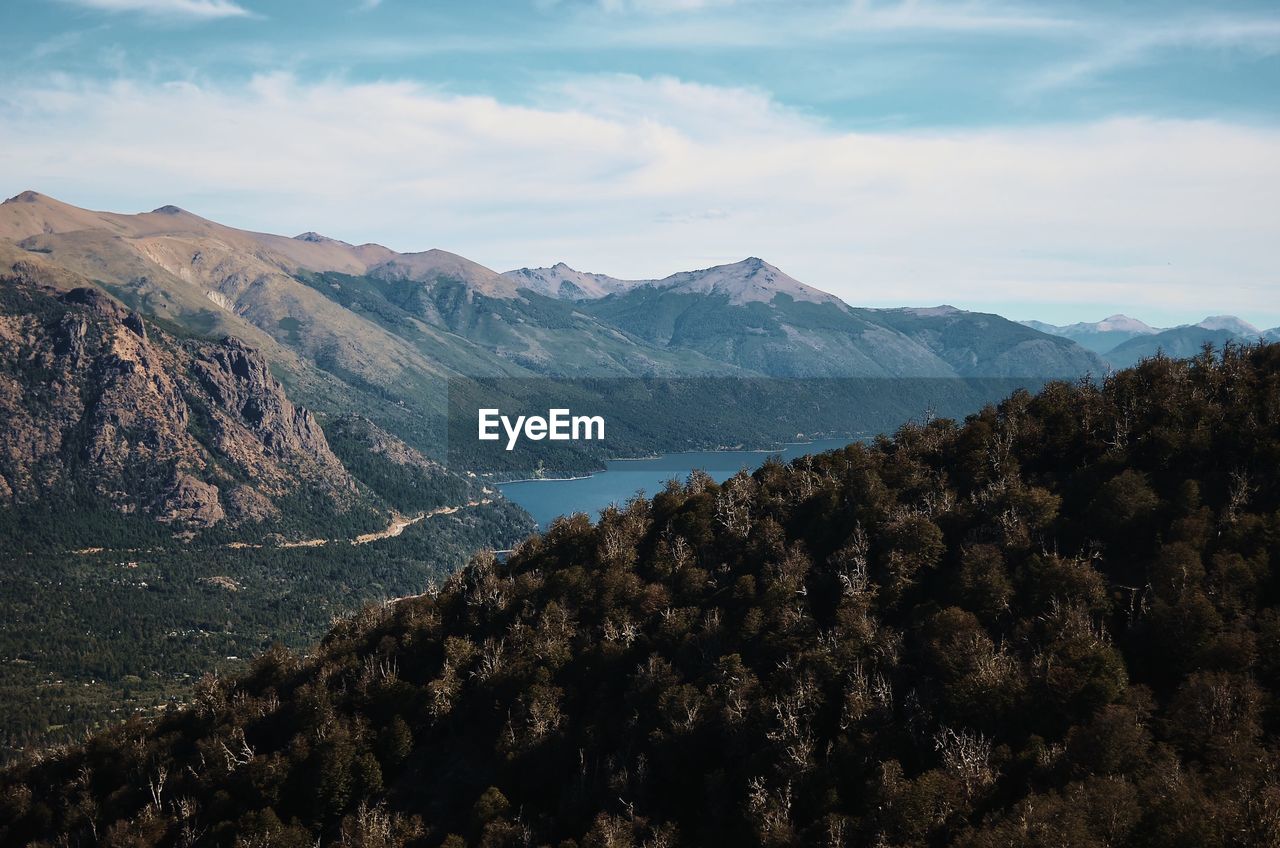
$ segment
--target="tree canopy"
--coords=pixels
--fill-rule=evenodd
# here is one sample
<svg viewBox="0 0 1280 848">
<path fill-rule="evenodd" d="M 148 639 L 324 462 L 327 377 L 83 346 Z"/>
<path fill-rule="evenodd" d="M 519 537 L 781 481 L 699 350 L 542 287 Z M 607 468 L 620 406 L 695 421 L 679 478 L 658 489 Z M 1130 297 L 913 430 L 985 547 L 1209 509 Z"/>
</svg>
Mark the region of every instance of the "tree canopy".
<svg viewBox="0 0 1280 848">
<path fill-rule="evenodd" d="M 442 587 L 343 619 L 310 654 L 268 651 L 241 677 L 203 679 L 191 706 L 152 722 L 135 721 L 8 769 L 0 780 L 0 842 L 128 845 L 567 845 L 1206 846 L 1275 845 L 1280 838 L 1276 694 L 1280 685 L 1280 581 L 1280 345 L 1209 350 L 1190 360 L 1151 359 L 1099 382 L 1051 383 L 1036 395 L 1017 393 L 961 423 L 939 419 L 906 425 L 892 437 L 739 475 L 719 485 L 702 473 L 590 520 L 571 516 L 524 542 L 504 563 L 482 554 Z"/>
</svg>

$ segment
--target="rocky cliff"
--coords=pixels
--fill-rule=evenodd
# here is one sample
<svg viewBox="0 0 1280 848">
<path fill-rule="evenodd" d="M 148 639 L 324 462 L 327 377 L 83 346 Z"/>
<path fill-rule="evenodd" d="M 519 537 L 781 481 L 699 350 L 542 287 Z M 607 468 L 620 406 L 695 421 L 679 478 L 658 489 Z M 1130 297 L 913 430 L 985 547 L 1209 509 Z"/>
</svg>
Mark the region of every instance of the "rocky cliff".
<svg viewBox="0 0 1280 848">
<path fill-rule="evenodd" d="M 214 342 L 174 338 L 93 288 L 76 288 L 61 293 L 39 285 L 38 268 L 10 266 L 0 277 L 0 415 L 8 424 L 0 430 L 0 504 L 31 503 L 73 485 L 82 485 L 123 513 L 141 513 L 188 530 L 265 519 L 276 515 L 276 501 L 304 490 L 322 493 L 339 511 L 355 502 L 357 485 L 331 450 L 318 423 L 309 411 L 292 403 L 257 351 L 233 337 Z"/>
</svg>

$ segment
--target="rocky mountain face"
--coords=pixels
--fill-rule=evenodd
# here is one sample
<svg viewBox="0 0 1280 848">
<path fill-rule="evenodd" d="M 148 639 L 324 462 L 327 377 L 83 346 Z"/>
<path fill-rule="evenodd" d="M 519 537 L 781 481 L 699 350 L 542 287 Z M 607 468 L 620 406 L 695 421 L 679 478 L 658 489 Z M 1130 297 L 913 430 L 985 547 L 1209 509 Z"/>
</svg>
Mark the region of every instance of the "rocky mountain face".
<svg viewBox="0 0 1280 848">
<path fill-rule="evenodd" d="M 261 354 L 235 338 L 213 343 L 175 339 L 94 289 L 78 288 L 57 295 L 10 274 L 0 286 L 0 409 L 8 425 L 0 430 L 0 503 L 15 504 L 36 501 L 78 481 L 123 513 L 140 513 L 181 528 L 208 528 L 221 522 L 260 521 L 276 513 L 276 501 L 305 488 L 321 492 L 341 510 L 356 500 L 356 484 L 330 449 L 312 413 L 291 403 Z"/>
<path fill-rule="evenodd" d="M 593 299 L 624 291 L 654 281 L 638 281 L 624 280 L 597 273 L 580 272 L 562 262 L 548 268 L 523 268 L 503 273 L 519 288 L 529 290 L 545 296 L 570 300 Z"/>
</svg>

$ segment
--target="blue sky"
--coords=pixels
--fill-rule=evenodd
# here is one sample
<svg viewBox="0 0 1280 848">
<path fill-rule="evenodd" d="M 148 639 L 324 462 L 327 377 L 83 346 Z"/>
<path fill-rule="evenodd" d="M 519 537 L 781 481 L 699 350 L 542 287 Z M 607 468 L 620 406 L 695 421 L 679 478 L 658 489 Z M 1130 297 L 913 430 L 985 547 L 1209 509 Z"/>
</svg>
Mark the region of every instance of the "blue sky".
<svg viewBox="0 0 1280 848">
<path fill-rule="evenodd" d="M 506 0 L 502 2 L 209 0 L 8 0 L 0 14 L 0 194 L 34 188 L 79 205 L 133 212 L 170 202 L 233 225 L 284 232 L 316 229 L 351 241 L 375 240 L 403 250 L 443 247 L 497 268 L 562 261 L 587 270 L 645 278 L 759 254 L 801 279 L 861 305 L 940 303 L 1065 322 L 1125 311 L 1164 326 L 1229 311 L 1265 327 L 1280 325 L 1280 14 L 1274 3 L 829 2 L 822 0 Z"/>
</svg>

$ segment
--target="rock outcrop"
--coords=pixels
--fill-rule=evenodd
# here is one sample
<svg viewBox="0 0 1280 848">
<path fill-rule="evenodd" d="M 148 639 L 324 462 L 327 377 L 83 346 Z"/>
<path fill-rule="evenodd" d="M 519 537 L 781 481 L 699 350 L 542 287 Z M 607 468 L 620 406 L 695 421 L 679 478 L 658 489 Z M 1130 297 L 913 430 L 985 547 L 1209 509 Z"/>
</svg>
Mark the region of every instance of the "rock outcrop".
<svg viewBox="0 0 1280 848">
<path fill-rule="evenodd" d="M 281 514 L 274 501 L 305 488 L 322 491 L 340 511 L 356 502 L 357 485 L 331 450 L 317 421 L 308 410 L 292 403 L 258 352 L 234 337 L 215 342 L 174 339 L 95 288 L 77 288 L 61 293 L 40 287 L 16 266 L 0 277 L 0 417 L 7 423 L 0 431 L 0 504 L 31 503 L 81 483 L 123 513 L 141 513 L 184 530 L 208 528 L 228 520 L 235 523 L 268 521 Z"/>
</svg>

